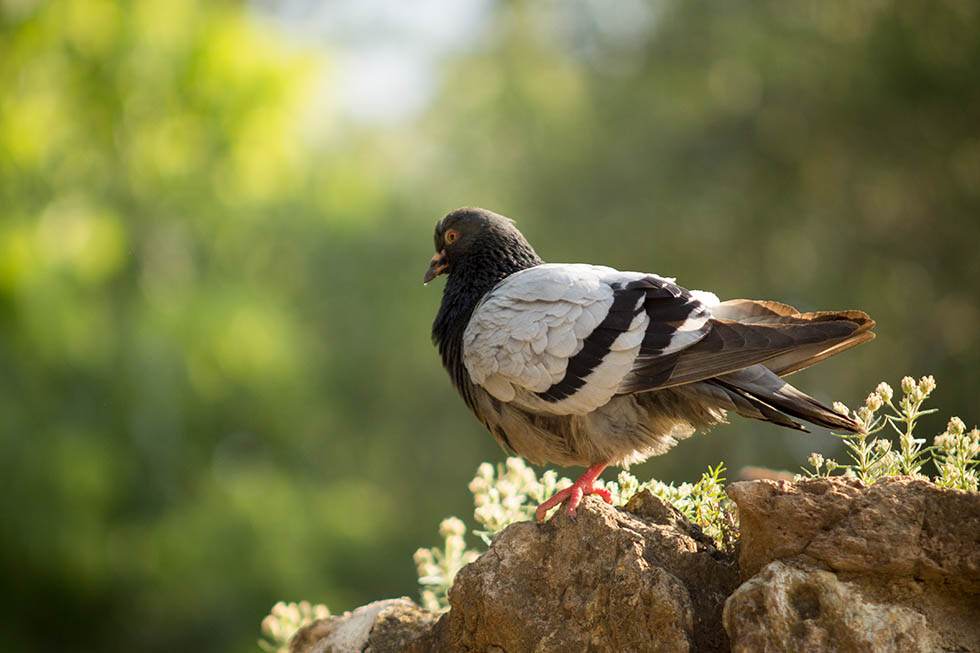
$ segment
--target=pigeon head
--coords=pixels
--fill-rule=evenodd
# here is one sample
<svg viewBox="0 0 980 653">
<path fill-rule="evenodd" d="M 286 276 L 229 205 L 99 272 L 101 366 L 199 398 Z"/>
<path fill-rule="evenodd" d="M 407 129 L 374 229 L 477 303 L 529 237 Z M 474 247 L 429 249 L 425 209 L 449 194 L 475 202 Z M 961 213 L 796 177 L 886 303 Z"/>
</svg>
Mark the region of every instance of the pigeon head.
<svg viewBox="0 0 980 653">
<path fill-rule="evenodd" d="M 531 246 L 510 219 L 485 209 L 466 207 L 451 212 L 437 223 L 434 234 L 435 253 L 424 276 L 424 284 L 443 274 L 458 277 L 469 277 L 470 282 L 489 281 L 494 283 L 516 271 L 537 265 L 542 262 Z"/>
<path fill-rule="evenodd" d="M 529 243 L 508 218 L 480 208 L 465 207 L 447 214 L 436 226 L 434 236 L 436 254 L 432 257 L 424 278 L 426 284 L 442 274 L 448 275 L 441 304 L 433 326 L 432 335 L 457 387 L 468 388 L 461 357 L 463 332 L 474 309 L 484 295 L 489 292 L 503 279 L 514 273 L 543 263 Z M 466 401 L 471 401 L 466 391 L 462 390 Z"/>
</svg>

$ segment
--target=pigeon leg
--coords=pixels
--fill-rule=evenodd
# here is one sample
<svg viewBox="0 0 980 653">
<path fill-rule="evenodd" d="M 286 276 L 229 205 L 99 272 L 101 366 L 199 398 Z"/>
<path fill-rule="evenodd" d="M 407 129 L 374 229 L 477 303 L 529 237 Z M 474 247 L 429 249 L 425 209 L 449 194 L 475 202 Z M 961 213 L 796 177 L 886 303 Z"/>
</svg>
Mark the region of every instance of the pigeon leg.
<svg viewBox="0 0 980 653">
<path fill-rule="evenodd" d="M 595 488 L 594 483 L 608 463 L 592 464 L 572 486 L 558 492 L 546 501 L 538 506 L 536 510 L 536 515 L 538 522 L 543 522 L 548 511 L 553 507 L 568 500 L 567 512 L 570 517 L 574 517 L 577 508 L 585 495 L 596 494 L 600 496 L 608 503 L 612 502 L 610 494 L 607 490 Z"/>
</svg>

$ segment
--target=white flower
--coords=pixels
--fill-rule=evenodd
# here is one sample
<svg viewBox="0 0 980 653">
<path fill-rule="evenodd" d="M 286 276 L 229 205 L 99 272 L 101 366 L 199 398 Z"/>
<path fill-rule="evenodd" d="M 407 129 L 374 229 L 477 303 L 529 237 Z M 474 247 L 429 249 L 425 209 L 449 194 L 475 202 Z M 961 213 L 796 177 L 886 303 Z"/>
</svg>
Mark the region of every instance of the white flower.
<svg viewBox="0 0 980 653">
<path fill-rule="evenodd" d="M 923 399 L 926 397 L 936 388 L 936 382 L 933 376 L 929 375 L 921 378 L 918 385 L 918 390 Z"/>
<path fill-rule="evenodd" d="M 916 384 L 913 378 L 909 376 L 904 376 L 901 382 L 901 386 L 903 393 L 907 395 L 911 395 L 916 389 Z"/>
<path fill-rule="evenodd" d="M 889 384 L 883 381 L 877 386 L 876 391 L 884 403 L 890 402 L 893 396 L 893 391 Z"/>
<path fill-rule="evenodd" d="M 963 434 L 966 429 L 964 422 L 959 417 L 955 416 L 949 420 L 946 431 L 950 434 L 958 436 Z"/>
<path fill-rule="evenodd" d="M 512 456 L 507 458 L 505 464 L 508 471 L 517 474 L 519 474 L 525 470 L 527 466 L 522 458 Z"/>
<path fill-rule="evenodd" d="M 875 412 L 882 407 L 883 403 L 881 396 L 877 392 L 873 392 L 866 397 L 865 405 L 871 412 Z"/>
<path fill-rule="evenodd" d="M 450 517 L 441 521 L 439 528 L 440 535 L 445 538 L 452 536 L 461 536 L 465 534 L 466 530 L 465 524 L 459 519 L 455 517 Z"/>
</svg>

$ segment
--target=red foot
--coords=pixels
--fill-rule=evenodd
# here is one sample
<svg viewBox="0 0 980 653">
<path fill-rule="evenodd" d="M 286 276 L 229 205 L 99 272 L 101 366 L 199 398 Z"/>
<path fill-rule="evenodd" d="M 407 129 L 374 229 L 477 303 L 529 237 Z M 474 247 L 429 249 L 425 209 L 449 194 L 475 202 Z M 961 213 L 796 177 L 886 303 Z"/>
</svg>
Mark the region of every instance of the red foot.
<svg viewBox="0 0 980 653">
<path fill-rule="evenodd" d="M 543 522 L 549 510 L 555 506 L 568 500 L 567 513 L 570 517 L 574 517 L 577 508 L 585 495 L 595 494 L 601 497 L 608 503 L 612 502 L 610 494 L 607 490 L 595 488 L 594 483 L 608 463 L 591 465 L 572 486 L 558 492 L 546 501 L 538 506 L 536 510 L 536 517 L 539 522 Z"/>
</svg>

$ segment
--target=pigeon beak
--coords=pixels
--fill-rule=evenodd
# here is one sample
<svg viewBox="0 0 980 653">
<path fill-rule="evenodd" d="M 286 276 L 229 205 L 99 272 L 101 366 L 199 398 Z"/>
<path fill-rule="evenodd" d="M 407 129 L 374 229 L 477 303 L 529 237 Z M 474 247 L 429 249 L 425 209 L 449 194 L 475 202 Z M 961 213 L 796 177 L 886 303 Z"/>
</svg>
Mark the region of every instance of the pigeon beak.
<svg viewBox="0 0 980 653">
<path fill-rule="evenodd" d="M 446 258 L 445 251 L 443 250 L 434 255 L 431 260 L 428 268 L 425 274 L 423 283 L 427 284 L 440 275 L 446 272 L 448 265 Z"/>
</svg>

